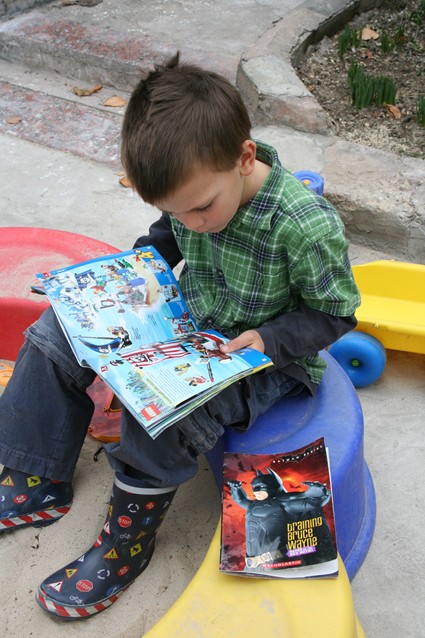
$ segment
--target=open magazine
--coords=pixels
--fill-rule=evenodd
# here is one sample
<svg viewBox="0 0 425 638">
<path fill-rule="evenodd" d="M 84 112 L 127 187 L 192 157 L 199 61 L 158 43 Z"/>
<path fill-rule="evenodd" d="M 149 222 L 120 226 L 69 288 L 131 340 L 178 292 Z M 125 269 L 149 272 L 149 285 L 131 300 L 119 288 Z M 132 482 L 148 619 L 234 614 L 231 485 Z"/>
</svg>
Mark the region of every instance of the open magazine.
<svg viewBox="0 0 425 638">
<path fill-rule="evenodd" d="M 61 269 L 37 275 L 40 280 L 77 359 L 81 365 L 92 368 L 108 385 L 120 400 L 154 439 L 162 431 L 235 381 L 272 364 L 268 357 L 254 349 L 245 349 L 229 354 L 221 353 L 219 346 L 229 340 L 211 329 L 200 331 L 190 314 L 172 270 L 151 245 L 117 254 L 102 257 Z"/>
<path fill-rule="evenodd" d="M 224 454 L 221 554 L 220 571 L 230 574 L 255 577 L 283 578 L 332 577 L 338 576 L 338 565 L 335 526 L 329 465 L 325 439 L 321 438 L 298 450 L 281 454 L 260 454 L 228 453 Z"/>
</svg>

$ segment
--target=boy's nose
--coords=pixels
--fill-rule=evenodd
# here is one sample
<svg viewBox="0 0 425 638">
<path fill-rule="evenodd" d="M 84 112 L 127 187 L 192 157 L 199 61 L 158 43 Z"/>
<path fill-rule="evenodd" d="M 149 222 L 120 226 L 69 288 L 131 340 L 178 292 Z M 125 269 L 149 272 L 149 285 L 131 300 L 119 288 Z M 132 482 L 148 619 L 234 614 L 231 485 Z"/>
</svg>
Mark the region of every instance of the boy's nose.
<svg viewBox="0 0 425 638">
<path fill-rule="evenodd" d="M 179 219 L 188 230 L 197 231 L 203 224 L 202 218 L 199 214 L 195 213 L 187 213 Z"/>
</svg>

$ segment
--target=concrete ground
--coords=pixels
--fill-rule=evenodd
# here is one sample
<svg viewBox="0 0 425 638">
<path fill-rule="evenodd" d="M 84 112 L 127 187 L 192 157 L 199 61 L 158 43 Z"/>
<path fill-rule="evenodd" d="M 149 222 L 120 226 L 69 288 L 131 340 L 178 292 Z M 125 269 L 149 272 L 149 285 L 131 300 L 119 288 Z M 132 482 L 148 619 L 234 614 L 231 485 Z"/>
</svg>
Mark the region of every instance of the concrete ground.
<svg viewBox="0 0 425 638">
<path fill-rule="evenodd" d="M 425 244 L 423 232 L 425 163 L 342 143 L 320 121 L 320 114 L 305 124 L 313 109 L 302 89 L 280 77 L 283 87 L 272 96 L 266 71 L 276 63 L 275 28 L 300 34 L 304 24 L 314 30 L 318 13 L 328 18 L 357 3 L 339 0 L 308 2 L 282 0 L 204 3 L 155 1 L 139 3 L 129 0 L 115 4 L 106 0 L 92 8 L 53 3 L 1 21 L 0 102 L 0 225 L 46 227 L 82 233 L 126 250 L 156 217 L 156 211 L 119 184 L 118 137 L 121 110 L 111 113 L 92 98 L 82 106 L 68 88 L 100 64 L 93 45 L 107 32 L 115 46 L 119 34 L 136 40 L 140 36 L 152 58 L 179 45 L 195 57 L 202 54 L 206 64 L 215 64 L 241 83 L 260 84 L 278 118 L 267 120 L 264 105 L 255 105 L 255 135 L 275 145 L 289 170 L 310 169 L 324 173 L 327 195 L 340 207 L 351 241 L 350 255 L 353 265 L 386 257 L 425 263 Z M 75 502 L 69 514 L 57 524 L 40 530 L 31 528 L 2 536 L 0 547 L 1 626 L 5 635 L 41 637 L 52 635 L 142 636 L 169 607 L 193 576 L 209 544 L 219 516 L 219 499 L 211 472 L 204 462 L 196 479 L 180 489 L 160 532 L 157 550 L 148 570 L 111 609 L 83 623 L 62 623 L 51 618 L 35 605 L 34 594 L 40 580 L 87 549 L 98 535 L 104 519 L 113 476 L 102 454 L 96 464 L 92 459 L 98 443 L 87 438 L 75 477 Z M 359 391 L 365 419 L 365 456 L 373 477 L 377 496 L 377 525 L 371 548 L 352 585 L 355 608 L 368 638 L 424 638 L 425 630 L 423 571 L 425 465 L 424 461 L 425 356 L 390 351 L 384 376 L 372 386 Z M 66 62 L 62 60 L 56 70 L 47 46 L 58 43 L 58 32 L 52 28 L 60 20 L 71 19 L 93 35 L 73 42 Z M 29 53 L 10 54 L 10 41 L 17 41 L 25 31 L 28 48 L 32 42 L 34 69 Z M 134 67 L 130 53 L 120 69 L 109 62 L 111 74 L 126 76 Z M 291 118 L 295 99 L 303 125 L 294 128 Z M 22 127 L 6 123 L 14 115 L 23 115 Z M 118 81 L 104 91 L 107 96 L 117 92 Z M 66 116 L 68 109 L 79 126 L 72 127 Z M 40 33 L 53 41 L 40 44 Z M 6 43 L 5 32 L 13 35 Z"/>
</svg>

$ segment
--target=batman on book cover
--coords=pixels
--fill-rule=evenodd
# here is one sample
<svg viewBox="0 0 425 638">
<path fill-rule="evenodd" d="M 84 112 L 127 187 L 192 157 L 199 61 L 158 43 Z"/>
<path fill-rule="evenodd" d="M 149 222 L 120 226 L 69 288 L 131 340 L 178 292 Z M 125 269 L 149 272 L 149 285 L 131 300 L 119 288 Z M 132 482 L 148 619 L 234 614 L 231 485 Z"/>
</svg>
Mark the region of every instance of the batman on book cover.
<svg viewBox="0 0 425 638">
<path fill-rule="evenodd" d="M 281 457 L 272 461 L 269 457 L 270 465 L 275 465 L 279 473 L 269 466 L 249 472 L 241 472 L 233 479 L 227 479 L 230 500 L 244 511 L 244 537 L 245 553 L 243 570 L 252 573 L 263 573 L 288 568 L 315 565 L 335 559 L 337 555 L 333 535 L 334 527 L 333 514 L 328 513 L 333 529 L 331 530 L 324 508 L 331 501 L 331 491 L 327 487 L 325 475 L 320 476 L 321 480 L 300 480 L 309 476 L 313 479 L 315 472 L 294 472 L 293 468 L 300 462 L 282 464 Z M 233 537 L 228 535 L 228 539 L 233 540 L 233 553 L 230 546 L 225 546 L 222 555 L 223 563 L 237 562 L 237 546 L 243 539 L 236 541 L 242 521 L 239 512 L 227 512 L 227 520 L 231 522 Z M 238 478 L 252 476 L 254 471 L 254 477 L 248 482 L 247 489 L 253 496 L 249 496 Z M 296 484 L 297 490 L 286 489 L 280 474 L 289 478 L 289 485 Z M 221 566 L 226 571 L 240 571 L 241 566 L 231 568 L 229 564 Z M 241 460 L 241 455 L 237 455 L 239 460 L 239 468 L 246 467 Z M 307 461 L 308 465 L 312 466 L 313 455 Z M 228 500 L 228 509 L 232 509 Z M 306 459 L 301 454 L 301 461 Z"/>
</svg>

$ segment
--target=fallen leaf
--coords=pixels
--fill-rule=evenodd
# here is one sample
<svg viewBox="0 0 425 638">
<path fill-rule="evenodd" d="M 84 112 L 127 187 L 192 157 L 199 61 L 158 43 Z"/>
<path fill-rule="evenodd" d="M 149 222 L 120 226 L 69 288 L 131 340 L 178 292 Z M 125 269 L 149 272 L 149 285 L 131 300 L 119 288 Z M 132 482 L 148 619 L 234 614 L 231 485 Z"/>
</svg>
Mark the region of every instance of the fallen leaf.
<svg viewBox="0 0 425 638">
<path fill-rule="evenodd" d="M 127 104 L 127 100 L 119 96 L 112 96 L 101 103 L 105 106 L 116 107 L 122 107 L 126 105 Z"/>
<path fill-rule="evenodd" d="M 102 85 L 96 85 L 95 87 L 91 88 L 80 88 L 76 86 L 73 86 L 72 89 L 73 93 L 80 97 L 90 96 L 95 93 L 99 91 L 103 88 Z"/>
<path fill-rule="evenodd" d="M 364 48 L 366 49 L 360 49 L 360 57 L 363 59 L 368 60 L 373 58 L 374 56 L 373 52 L 369 49 Z"/>
<path fill-rule="evenodd" d="M 394 105 L 386 104 L 385 107 L 388 113 L 395 119 L 401 119 L 401 112 L 400 108 Z"/>
<path fill-rule="evenodd" d="M 368 41 L 369 40 L 375 40 L 379 38 L 379 33 L 368 27 L 366 27 L 362 29 L 362 40 Z"/>
<path fill-rule="evenodd" d="M 123 187 L 128 188 L 132 188 L 132 184 L 128 177 L 125 174 L 119 181 L 119 182 Z"/>
<path fill-rule="evenodd" d="M 14 116 L 7 119 L 7 123 L 11 125 L 15 125 L 21 123 L 22 119 L 22 118 L 18 116 Z"/>
</svg>

